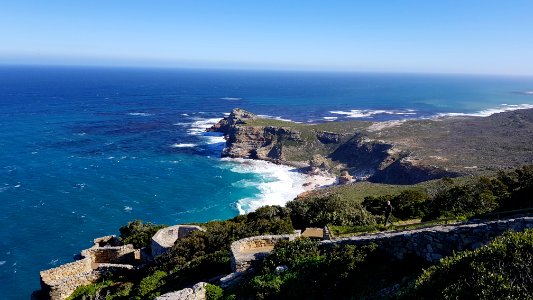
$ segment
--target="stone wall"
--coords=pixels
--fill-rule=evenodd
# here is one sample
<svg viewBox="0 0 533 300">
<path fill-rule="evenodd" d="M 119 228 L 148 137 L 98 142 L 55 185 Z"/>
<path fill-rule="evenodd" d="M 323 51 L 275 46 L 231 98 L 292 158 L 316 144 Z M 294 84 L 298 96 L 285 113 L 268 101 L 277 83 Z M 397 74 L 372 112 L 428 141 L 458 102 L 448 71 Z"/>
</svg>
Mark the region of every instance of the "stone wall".
<svg viewBox="0 0 533 300">
<path fill-rule="evenodd" d="M 403 259 L 406 255 L 411 254 L 421 257 L 430 262 L 435 262 L 445 256 L 452 255 L 454 251 L 472 250 L 488 243 L 494 238 L 509 230 L 516 231 L 522 231 L 528 228 L 533 228 L 533 217 L 521 217 L 512 219 L 454 225 L 444 225 L 398 232 L 391 232 L 365 235 L 346 238 L 335 238 L 331 240 L 321 241 L 323 245 L 350 244 L 361 245 L 371 243 L 376 243 L 389 254 L 397 259 Z"/>
<path fill-rule="evenodd" d="M 198 230 L 205 231 L 204 229 L 198 226 L 192 225 L 176 225 L 174 226 L 166 227 L 161 229 L 152 237 L 151 242 L 151 246 L 152 256 L 155 257 L 160 255 L 164 253 L 174 245 L 177 240 L 187 236 L 191 233 Z"/>
<path fill-rule="evenodd" d="M 140 260 L 139 251 L 134 249 L 132 245 L 116 246 L 117 241 L 114 235 L 95 239 L 94 244 L 91 248 L 81 251 L 81 259 L 74 262 L 68 263 L 52 269 L 46 270 L 40 272 L 41 282 L 41 290 L 49 299 L 56 300 L 60 300 L 68 298 L 78 287 L 94 283 L 104 274 L 108 272 L 123 273 L 130 272 L 136 268 L 132 265 Z"/>
<path fill-rule="evenodd" d="M 301 235 L 300 231 L 293 234 L 277 235 L 270 235 L 258 236 L 246 238 L 233 242 L 231 246 L 231 260 L 233 272 L 244 272 L 249 269 L 254 261 L 261 260 L 270 253 L 277 242 L 281 240 L 293 240 Z"/>
<path fill-rule="evenodd" d="M 51 298 L 49 299 L 66 299 L 78 286 L 91 283 L 95 278 L 91 264 L 92 264 L 90 258 L 83 258 L 83 259 L 70 263 L 65 264 L 58 267 L 40 272 L 41 282 L 41 290 Z"/>
<path fill-rule="evenodd" d="M 107 263 L 111 262 L 118 263 L 133 263 L 135 260 L 135 250 L 132 244 L 127 244 L 129 245 L 109 247 L 111 246 L 95 247 L 84 250 L 80 253 L 84 257 L 90 257 L 93 263 Z"/>
</svg>

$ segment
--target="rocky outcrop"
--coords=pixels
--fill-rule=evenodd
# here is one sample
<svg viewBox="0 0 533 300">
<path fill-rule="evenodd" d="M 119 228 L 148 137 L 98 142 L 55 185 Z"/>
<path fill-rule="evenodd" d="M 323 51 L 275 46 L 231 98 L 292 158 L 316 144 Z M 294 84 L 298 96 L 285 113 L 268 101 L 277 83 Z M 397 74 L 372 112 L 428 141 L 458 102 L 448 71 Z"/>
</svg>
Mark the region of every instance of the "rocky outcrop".
<svg viewBox="0 0 533 300">
<path fill-rule="evenodd" d="M 340 135 L 336 133 L 332 132 L 322 131 L 316 133 L 316 136 L 319 141 L 324 144 L 332 144 L 330 143 L 336 144 L 340 143 Z"/>
<path fill-rule="evenodd" d="M 353 181 L 353 176 L 352 176 L 347 172 L 349 171 L 343 171 L 338 178 L 339 185 L 340 184 L 345 184 L 349 183 Z"/>
<path fill-rule="evenodd" d="M 226 146 L 222 154 L 223 157 L 242 158 L 248 158 L 274 161 L 278 162 L 284 160 L 283 151 L 283 141 L 301 141 L 299 132 L 286 128 L 281 127 L 241 126 L 237 126 L 228 132 Z"/>
<path fill-rule="evenodd" d="M 223 157 L 258 159 L 277 162 L 281 162 L 284 160 L 283 151 L 283 142 L 301 142 L 300 132 L 289 128 L 269 126 L 246 126 L 246 121 L 257 119 L 257 116 L 241 109 L 234 109 L 230 114 L 212 127 L 208 131 L 220 132 L 224 134 L 226 139 L 226 146 L 222 153 Z"/>
<path fill-rule="evenodd" d="M 207 283 L 201 282 L 196 284 L 190 288 L 186 288 L 178 291 L 167 293 L 155 298 L 155 300 L 203 300 L 207 299 L 206 296 L 206 287 Z"/>
<path fill-rule="evenodd" d="M 225 117 L 220 121 L 207 130 L 213 132 L 220 132 L 225 134 L 229 134 L 233 127 L 240 124 L 244 124 L 246 120 L 250 120 L 255 119 L 258 117 L 252 113 L 239 108 L 234 108 L 229 116 Z"/>
<path fill-rule="evenodd" d="M 401 159 L 396 160 L 385 168 L 380 169 L 369 178 L 369 181 L 376 182 L 384 182 L 392 184 L 409 184 L 447 177 L 451 178 L 460 176 L 464 174 L 454 172 L 434 166 L 417 163 L 416 159 L 412 159 L 411 157 L 406 157 Z"/>
</svg>

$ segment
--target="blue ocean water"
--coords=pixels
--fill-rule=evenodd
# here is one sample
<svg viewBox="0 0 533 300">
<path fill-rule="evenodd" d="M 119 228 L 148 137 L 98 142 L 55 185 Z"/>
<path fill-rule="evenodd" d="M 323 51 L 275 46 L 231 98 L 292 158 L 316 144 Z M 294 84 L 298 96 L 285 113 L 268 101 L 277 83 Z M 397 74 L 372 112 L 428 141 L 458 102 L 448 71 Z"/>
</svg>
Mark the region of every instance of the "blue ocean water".
<svg viewBox="0 0 533 300">
<path fill-rule="evenodd" d="M 119 227 L 134 219 L 166 224 L 229 218 L 259 205 L 287 200 L 298 191 L 302 178 L 282 167 L 278 168 L 259 163 L 249 164 L 218 159 L 224 141 L 220 136 L 204 133 L 204 129 L 237 106 L 262 115 L 301 122 L 321 122 L 352 119 L 379 120 L 430 117 L 440 114 L 462 114 L 485 115 L 503 110 L 533 107 L 533 79 L 522 77 L 289 72 L 88 68 L 60 67 L 4 67 L 0 68 L 0 290 L 4 299 L 25 299 L 39 286 L 39 271 L 68 262 L 82 249 L 90 246 L 94 237 L 118 233 Z"/>
</svg>

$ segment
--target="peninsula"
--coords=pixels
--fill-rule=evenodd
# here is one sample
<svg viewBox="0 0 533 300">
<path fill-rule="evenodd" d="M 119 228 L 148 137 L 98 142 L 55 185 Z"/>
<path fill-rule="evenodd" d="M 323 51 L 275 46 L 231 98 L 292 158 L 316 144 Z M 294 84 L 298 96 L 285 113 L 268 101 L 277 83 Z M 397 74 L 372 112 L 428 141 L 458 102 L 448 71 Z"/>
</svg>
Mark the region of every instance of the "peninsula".
<svg viewBox="0 0 533 300">
<path fill-rule="evenodd" d="M 326 171 L 336 175 L 345 170 L 358 179 L 378 183 L 401 184 L 412 184 L 444 177 L 454 177 L 483 174 L 487 172 L 511 168 L 533 163 L 533 109 L 527 109 L 501 113 L 486 117 L 442 117 L 433 119 L 380 122 L 330 122 L 319 124 L 305 124 L 261 118 L 241 109 L 234 109 L 231 114 L 208 130 L 224 133 L 227 141 L 222 156 L 265 160 L 273 162 Z"/>
</svg>

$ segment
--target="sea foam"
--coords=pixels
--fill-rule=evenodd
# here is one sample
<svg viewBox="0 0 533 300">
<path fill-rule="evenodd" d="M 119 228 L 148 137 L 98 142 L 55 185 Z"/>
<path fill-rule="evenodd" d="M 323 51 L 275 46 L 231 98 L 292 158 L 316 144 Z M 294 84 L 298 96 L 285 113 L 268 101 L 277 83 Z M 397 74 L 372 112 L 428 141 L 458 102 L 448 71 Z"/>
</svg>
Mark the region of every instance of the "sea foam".
<svg viewBox="0 0 533 300">
<path fill-rule="evenodd" d="M 493 108 L 491 108 L 472 113 L 440 113 L 435 117 L 458 116 L 473 116 L 484 117 L 491 116 L 491 115 L 503 112 L 518 110 L 525 109 L 529 109 L 533 108 L 533 104 L 501 104 L 500 106 Z"/>
<path fill-rule="evenodd" d="M 196 144 L 192 143 L 177 143 L 173 144 L 169 147 L 176 148 L 192 148 L 197 146 Z"/>
<path fill-rule="evenodd" d="M 349 118 L 371 118 L 375 115 L 414 115 L 418 114 L 413 109 L 399 110 L 367 110 L 354 109 L 347 111 L 330 111 L 331 114 L 344 115 Z M 328 117 L 324 117 L 324 119 L 328 120 Z"/>
<path fill-rule="evenodd" d="M 296 172 L 294 168 L 263 161 L 253 160 L 224 158 L 222 160 L 230 163 L 230 170 L 237 173 L 255 173 L 262 179 L 256 180 L 240 180 L 233 185 L 239 187 L 254 187 L 259 190 L 259 194 L 254 197 L 245 198 L 241 199 L 236 203 L 236 207 L 241 215 L 253 211 L 262 206 L 269 205 L 275 205 L 284 206 L 288 201 L 293 200 L 296 196 L 304 191 L 303 185 L 306 179 L 306 175 Z"/>
<path fill-rule="evenodd" d="M 225 141 L 224 137 L 222 133 L 214 132 L 206 132 L 206 130 L 218 122 L 222 118 L 210 118 L 206 119 L 198 119 L 190 124 L 190 128 L 186 131 L 189 135 L 198 136 L 202 138 L 205 144 L 209 145 L 213 150 L 217 150 L 222 151 L 225 145 Z"/>
</svg>

